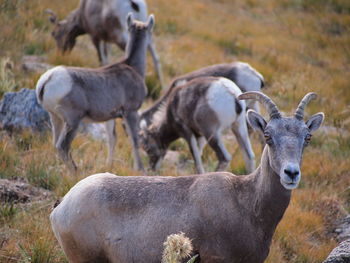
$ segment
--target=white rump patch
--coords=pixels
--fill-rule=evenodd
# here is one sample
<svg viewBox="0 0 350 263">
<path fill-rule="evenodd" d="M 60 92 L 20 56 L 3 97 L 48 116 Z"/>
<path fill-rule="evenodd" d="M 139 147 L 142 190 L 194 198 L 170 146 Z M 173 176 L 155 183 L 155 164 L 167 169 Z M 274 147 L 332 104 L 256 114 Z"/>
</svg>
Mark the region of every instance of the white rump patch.
<svg viewBox="0 0 350 263">
<path fill-rule="evenodd" d="M 261 85 L 264 80 L 263 76 L 253 68 L 247 63 L 240 62 L 234 63 L 237 67 L 237 79 L 236 83 L 239 87 L 243 87 L 246 91 L 260 91 L 261 89 Z"/>
<path fill-rule="evenodd" d="M 40 78 L 37 83 L 36 89 L 37 97 L 40 93 L 41 89 L 44 88 L 43 95 L 42 104 L 45 109 L 49 111 L 54 111 L 59 101 L 63 98 L 71 91 L 72 87 L 72 80 L 66 68 L 62 66 L 58 66 L 49 70 L 43 74 Z"/>
<path fill-rule="evenodd" d="M 242 93 L 238 86 L 231 81 L 225 78 L 220 78 L 219 80 L 212 82 L 212 83 L 207 92 L 206 96 L 209 106 L 213 109 L 217 116 L 221 124 L 221 129 L 224 129 L 230 126 L 237 118 L 236 107 L 236 103 L 235 98 Z M 240 101 L 240 103 L 242 106 L 242 110 L 245 111 L 245 104 Z"/>
</svg>

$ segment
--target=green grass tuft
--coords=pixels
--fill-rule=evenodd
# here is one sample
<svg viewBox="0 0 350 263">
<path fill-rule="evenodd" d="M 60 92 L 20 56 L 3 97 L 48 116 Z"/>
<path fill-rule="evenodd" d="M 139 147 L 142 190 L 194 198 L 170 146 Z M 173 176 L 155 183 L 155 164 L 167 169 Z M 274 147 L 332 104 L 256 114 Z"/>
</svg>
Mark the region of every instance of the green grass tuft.
<svg viewBox="0 0 350 263">
<path fill-rule="evenodd" d="M 16 204 L 10 203 L 0 203 L 0 223 L 2 223 L 2 224 L 12 220 L 14 218 L 18 211 L 18 208 L 14 205 Z"/>
</svg>

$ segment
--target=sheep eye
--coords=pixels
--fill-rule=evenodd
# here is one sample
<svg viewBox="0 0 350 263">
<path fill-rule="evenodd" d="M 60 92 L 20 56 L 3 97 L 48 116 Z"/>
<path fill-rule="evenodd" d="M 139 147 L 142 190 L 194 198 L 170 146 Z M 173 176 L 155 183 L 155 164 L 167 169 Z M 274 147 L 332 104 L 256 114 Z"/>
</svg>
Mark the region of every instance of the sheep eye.
<svg viewBox="0 0 350 263">
<path fill-rule="evenodd" d="M 306 147 L 309 143 L 311 139 L 312 135 L 311 134 L 307 134 L 305 138 L 304 144 Z"/>
<path fill-rule="evenodd" d="M 265 140 L 267 144 L 272 144 L 272 139 L 270 134 L 265 132 L 264 135 Z"/>
</svg>

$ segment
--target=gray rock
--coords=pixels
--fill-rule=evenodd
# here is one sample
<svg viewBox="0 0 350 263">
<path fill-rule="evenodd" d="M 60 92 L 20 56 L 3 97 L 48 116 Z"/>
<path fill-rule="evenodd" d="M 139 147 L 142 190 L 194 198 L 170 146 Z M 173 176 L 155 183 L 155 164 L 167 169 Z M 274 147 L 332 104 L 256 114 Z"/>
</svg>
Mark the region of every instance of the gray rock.
<svg viewBox="0 0 350 263">
<path fill-rule="evenodd" d="M 18 92 L 9 92 L 4 94 L 3 98 L 0 102 L 0 128 L 5 130 L 10 133 L 12 133 L 16 131 L 20 131 L 25 129 L 29 129 L 35 132 L 41 132 L 46 130 L 50 127 L 49 116 L 47 112 L 39 105 L 36 99 L 35 91 L 28 89 L 23 89 Z"/>
<path fill-rule="evenodd" d="M 337 235 L 337 240 L 339 241 L 343 241 L 349 239 L 350 241 L 350 215 L 348 215 L 348 216 L 341 220 L 341 221 L 338 225 L 334 231 Z"/>
<path fill-rule="evenodd" d="M 89 135 L 93 138 L 97 140 L 107 141 L 107 135 L 105 127 L 106 126 L 102 123 L 86 123 L 82 122 L 80 123 L 79 132 L 80 132 L 84 134 L 88 134 Z"/>
<path fill-rule="evenodd" d="M 0 102 L 0 129 L 6 130 L 10 134 L 28 129 L 34 132 L 43 132 L 51 129 L 49 114 L 38 103 L 36 97 L 35 90 L 23 89 L 18 92 L 9 92 L 4 94 L 3 98 Z M 81 123 L 79 131 L 90 135 L 95 139 L 100 140 L 106 140 L 107 137 L 103 123 Z"/>
<path fill-rule="evenodd" d="M 342 242 L 334 249 L 332 251 L 327 258 L 323 263 L 350 263 L 350 239 L 347 240 Z"/>
<path fill-rule="evenodd" d="M 42 73 L 47 70 L 53 67 L 53 66 L 44 62 L 44 58 L 43 57 L 35 56 L 24 56 L 22 59 L 22 69 L 27 72 Z"/>
<path fill-rule="evenodd" d="M 47 200 L 48 196 L 52 196 L 52 192 L 42 189 L 43 188 L 33 186 L 23 179 L 17 178 L 19 179 L 0 179 L 0 204 L 9 203 L 26 203 L 32 201 Z"/>
</svg>

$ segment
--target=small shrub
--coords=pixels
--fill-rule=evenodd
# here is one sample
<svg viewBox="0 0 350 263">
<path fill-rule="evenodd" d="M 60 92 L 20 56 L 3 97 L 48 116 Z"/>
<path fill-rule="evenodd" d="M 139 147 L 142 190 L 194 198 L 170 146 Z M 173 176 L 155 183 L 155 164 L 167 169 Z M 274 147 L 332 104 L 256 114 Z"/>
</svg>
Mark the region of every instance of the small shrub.
<svg viewBox="0 0 350 263">
<path fill-rule="evenodd" d="M 2 223 L 10 221 L 16 214 L 18 212 L 18 208 L 12 203 L 2 203 L 0 207 L 0 223 Z"/>
<path fill-rule="evenodd" d="M 31 149 L 32 147 L 34 136 L 33 134 L 28 132 L 29 133 L 24 133 L 19 135 L 15 135 L 15 143 L 19 151 L 27 151 Z"/>
<path fill-rule="evenodd" d="M 24 46 L 24 54 L 29 55 L 41 55 L 45 53 L 45 47 L 42 42 L 32 42 Z"/>
<path fill-rule="evenodd" d="M 154 75 L 150 76 L 149 75 L 146 79 L 146 84 L 148 91 L 147 97 L 151 98 L 155 100 L 155 99 L 159 98 L 162 89 L 161 87 L 158 78 Z"/>
<path fill-rule="evenodd" d="M 32 162 L 29 166 L 29 168 L 27 172 L 27 177 L 29 182 L 34 185 L 37 186 L 41 187 L 48 190 L 52 190 L 56 188 L 56 187 L 59 183 L 59 176 L 53 173 L 49 173 L 46 168 L 39 165 L 39 166 L 34 162 Z"/>
<path fill-rule="evenodd" d="M 11 146 L 10 144 L 3 141 L 3 142 L 0 143 L 0 178 L 12 178 L 17 176 L 19 171 L 15 168 L 18 166 L 19 160 L 15 153 L 15 151 Z"/>
<path fill-rule="evenodd" d="M 46 241 L 48 240 L 38 239 L 40 240 L 35 240 L 35 242 L 28 248 L 25 247 L 20 244 L 19 245 L 20 250 L 21 254 L 21 262 L 26 263 L 46 263 L 53 262 L 54 256 L 53 250 L 54 248 L 51 244 Z"/>
<path fill-rule="evenodd" d="M 191 254 L 193 249 L 191 241 L 188 237 L 186 237 L 184 233 L 180 232 L 179 234 L 175 234 L 169 235 L 163 245 L 164 245 L 164 249 L 162 259 L 162 263 L 175 263 L 182 262 L 182 259 L 189 257 Z M 196 255 L 190 259 L 187 263 L 194 262 L 198 255 Z"/>
<path fill-rule="evenodd" d="M 4 93 L 14 91 L 16 87 L 16 84 L 13 72 L 12 71 L 14 67 L 13 63 L 10 59 L 5 57 L 0 60 L 0 98 Z"/>
<path fill-rule="evenodd" d="M 3 0 L 2 2 L 1 0 L 0 6 L 0 10 L 2 10 L 2 12 L 7 13 L 11 13 L 16 11 L 18 7 L 18 0 Z"/>
</svg>

